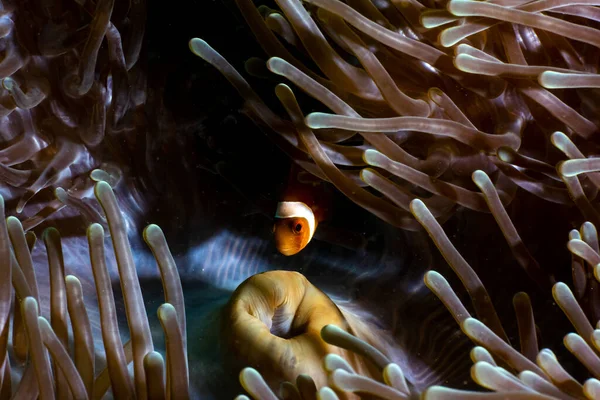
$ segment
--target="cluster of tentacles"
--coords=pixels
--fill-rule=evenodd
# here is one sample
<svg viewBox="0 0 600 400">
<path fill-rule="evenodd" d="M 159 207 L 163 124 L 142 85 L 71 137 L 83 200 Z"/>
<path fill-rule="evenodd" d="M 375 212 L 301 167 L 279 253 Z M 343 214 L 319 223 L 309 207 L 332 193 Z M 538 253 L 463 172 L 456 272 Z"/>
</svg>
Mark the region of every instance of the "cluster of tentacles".
<svg viewBox="0 0 600 400">
<path fill-rule="evenodd" d="M 322 105 L 308 104 L 312 109 L 325 106 L 330 112 L 304 113 L 291 87 L 282 82 L 274 91 L 288 114 L 285 118 L 272 111 L 247 82 L 217 51 L 199 38 L 190 40 L 190 50 L 217 68 L 242 95 L 248 113 L 294 161 L 310 173 L 333 184 L 352 201 L 393 225 L 410 230 L 421 229 L 408 207 L 413 199 L 422 199 L 436 219 L 443 223 L 458 208 L 489 212 L 487 201 L 493 197 L 493 211 L 511 203 L 520 188 L 546 201 L 580 209 L 586 220 L 600 224 L 596 198 L 600 182 L 597 175 L 598 161 L 592 157 L 598 150 L 598 67 L 600 20 L 594 0 L 575 6 L 570 1 L 552 0 L 435 1 L 397 0 L 276 0 L 279 10 L 254 5 L 252 0 L 236 0 L 237 6 L 269 58 L 265 65 L 254 58 L 245 64 L 248 72 L 253 76 L 278 75 Z M 549 284 L 526 254 L 519 254 L 519 260 L 540 285 Z M 500 217 L 500 224 L 510 243 L 517 245 L 518 236 L 507 218 Z M 495 194 L 486 197 L 479 189 Z"/>
<path fill-rule="evenodd" d="M 580 228 L 569 233 L 568 248 L 572 254 L 573 291 L 563 282 L 556 283 L 552 289 L 553 298 L 571 322 L 576 333 L 568 333 L 564 338 L 564 344 L 587 370 L 590 376 L 584 383 L 579 382 L 565 369 L 551 349 L 539 349 L 534 314 L 529 296 L 522 292 L 515 294 L 513 301 L 519 332 L 519 351 L 512 346 L 485 288 L 470 265 L 463 259 L 422 201 L 414 200 L 411 204 L 412 213 L 430 234 L 439 249 L 461 281 L 469 294 L 475 314 L 474 318 L 444 277 L 436 271 L 427 272 L 424 279 L 427 286 L 442 302 L 459 325 L 461 330 L 475 345 L 470 354 L 472 361 L 471 378 L 487 391 L 467 391 L 433 385 L 420 394 L 406 381 L 402 369 L 375 347 L 333 325 L 327 325 L 320 331 L 323 341 L 360 355 L 380 371 L 380 380 L 356 372 L 346 360 L 335 354 L 328 354 L 323 361 L 323 369 L 328 375 L 328 385 L 318 387 L 309 375 L 299 375 L 295 384 L 285 381 L 277 395 L 254 368 L 245 368 L 240 375 L 240 383 L 253 398 L 262 400 L 291 399 L 317 399 L 326 400 L 344 398 L 350 394 L 372 395 L 384 399 L 408 399 L 418 395 L 425 399 L 572 399 L 597 399 L 600 395 L 600 320 L 586 315 L 583 307 L 589 303 L 597 303 L 597 294 L 588 290 L 591 283 L 600 281 L 600 249 L 596 227 L 587 221 Z"/>
<path fill-rule="evenodd" d="M 527 294 L 518 294 L 514 301 L 521 334 L 522 354 L 512 348 L 481 280 L 450 242 L 440 225 L 459 209 L 492 213 L 519 265 L 542 290 L 550 290 L 580 335 L 568 334 L 564 343 L 598 379 L 598 348 L 590 321 L 598 321 L 598 280 L 591 276 L 599 261 L 595 226 L 600 226 L 597 195 L 600 187 L 598 149 L 600 17 L 597 0 L 578 2 L 555 0 L 493 0 L 484 2 L 465 0 L 276 0 L 278 9 L 255 5 L 252 0 L 235 0 L 240 11 L 269 59 L 249 59 L 244 68 L 254 78 L 285 79 L 274 90 L 287 115 L 282 117 L 272 110 L 234 67 L 203 39 L 191 39 L 189 49 L 219 70 L 241 94 L 247 113 L 291 159 L 311 174 L 331 183 L 352 201 L 392 225 L 413 231 L 425 228 L 472 298 L 476 318 L 472 318 L 442 276 L 430 270 L 424 280 L 451 312 L 465 334 L 479 346 L 473 352 L 473 380 L 489 389 L 505 392 L 500 398 L 597 397 L 598 380 L 578 383 L 562 368 L 550 350 L 538 351 L 532 311 Z M 572 231 L 568 248 L 573 252 L 573 292 L 541 268 L 522 240 L 506 208 L 522 191 L 528 192 L 539 199 L 575 211 L 573 220 L 587 220 L 580 232 Z M 385 398 L 408 398 L 410 393 L 397 367 L 376 362 L 388 386 L 357 375 L 335 358 L 324 364 L 331 369 L 332 387 L 338 391 L 373 393 Z M 244 370 L 240 381 L 255 398 L 275 398 L 253 370 Z M 424 392 L 428 398 L 495 397 L 496 393 L 468 393 L 433 387 Z M 304 377 L 295 390 L 288 384 L 283 392 L 285 398 L 314 398 L 314 391 L 305 392 Z M 334 392 L 324 387 L 320 398 L 334 398 Z M 303 107 L 324 112 L 304 113 Z"/>
<path fill-rule="evenodd" d="M 33 264 L 31 253 L 36 243 L 35 233 L 25 232 L 17 217 L 4 218 L 4 200 L 0 200 L 0 398 L 81 399 L 101 399 L 110 388 L 115 399 L 141 399 L 188 398 L 188 377 L 186 324 L 183 294 L 178 272 L 161 229 L 155 225 L 149 225 L 144 231 L 144 239 L 154 254 L 160 271 L 166 301 L 158 308 L 158 317 L 163 329 L 166 343 L 166 358 L 154 349 L 150 327 L 124 222 L 115 196 L 109 184 L 102 181 L 94 186 L 95 195 L 106 215 L 118 268 L 130 338 L 124 345 L 122 341 L 112 284 L 105 256 L 104 233 L 101 224 L 91 224 L 87 231 L 91 266 L 99 308 L 99 322 L 91 320 L 86 309 L 82 284 L 76 276 L 66 274 L 70 266 L 64 263 L 60 233 L 52 227 L 44 231 L 43 238 L 47 254 L 50 282 L 50 293 L 40 293 L 36 278 L 41 272 L 40 266 Z M 102 335 L 101 341 L 92 335 L 92 326 L 99 323 Z M 49 315 L 42 315 L 42 299 L 49 299 Z M 11 383 L 11 374 L 19 377 L 15 388 Z M 95 343 L 102 343 L 104 355 L 95 348 Z M 127 369 L 133 362 L 133 380 Z"/>
<path fill-rule="evenodd" d="M 81 1 L 3 0 L 0 4 L 0 123 L 0 182 L 8 189 L 3 193 L 6 199 L 14 202 L 17 213 L 24 211 L 23 223 L 25 230 L 31 229 L 68 204 L 87 216 L 92 216 L 89 203 L 94 182 L 88 176 L 91 171 L 101 166 L 108 170 L 110 166 L 100 164 L 118 160 L 119 154 L 114 148 L 110 159 L 101 154 L 110 145 L 110 137 L 118 136 L 120 141 L 129 141 L 140 125 L 141 106 L 145 103 L 145 79 L 138 62 L 145 27 L 145 2 L 141 0 L 118 2 L 113 0 Z M 34 196 L 46 189 L 57 190 L 54 196 L 44 196 L 44 207 L 24 208 Z M 116 181 L 122 175 L 112 164 Z"/>
</svg>

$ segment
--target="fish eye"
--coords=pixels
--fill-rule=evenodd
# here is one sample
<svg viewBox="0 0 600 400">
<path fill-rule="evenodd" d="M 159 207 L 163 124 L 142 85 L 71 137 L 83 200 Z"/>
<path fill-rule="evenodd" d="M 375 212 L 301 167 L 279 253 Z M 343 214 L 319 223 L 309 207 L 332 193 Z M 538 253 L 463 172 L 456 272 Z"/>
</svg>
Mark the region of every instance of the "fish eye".
<svg viewBox="0 0 600 400">
<path fill-rule="evenodd" d="M 298 223 L 299 224 L 296 224 L 294 228 L 295 232 L 299 233 L 299 231 L 300 233 L 302 229 L 302 225 Z"/>
</svg>

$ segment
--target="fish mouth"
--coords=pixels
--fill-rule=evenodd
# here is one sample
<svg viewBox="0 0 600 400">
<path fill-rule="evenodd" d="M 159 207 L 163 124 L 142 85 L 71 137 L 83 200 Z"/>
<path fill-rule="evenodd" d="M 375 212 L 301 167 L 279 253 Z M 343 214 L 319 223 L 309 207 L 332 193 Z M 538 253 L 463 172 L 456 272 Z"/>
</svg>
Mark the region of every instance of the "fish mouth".
<svg viewBox="0 0 600 400">
<path fill-rule="evenodd" d="M 300 251 L 298 250 L 286 248 L 278 248 L 278 250 L 282 255 L 287 256 L 292 256 L 298 253 Z"/>
<path fill-rule="evenodd" d="M 282 255 L 286 256 L 290 256 L 294 255 L 298 253 L 302 250 L 303 247 L 298 248 L 297 246 L 288 244 L 283 238 L 278 237 L 278 235 L 275 235 L 275 245 L 277 249 Z"/>
</svg>

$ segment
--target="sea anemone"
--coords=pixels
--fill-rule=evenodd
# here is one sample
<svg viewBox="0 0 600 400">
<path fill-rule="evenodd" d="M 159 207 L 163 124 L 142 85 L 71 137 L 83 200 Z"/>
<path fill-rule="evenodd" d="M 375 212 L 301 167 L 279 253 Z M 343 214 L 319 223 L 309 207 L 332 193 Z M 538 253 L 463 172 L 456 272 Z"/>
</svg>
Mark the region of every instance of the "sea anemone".
<svg viewBox="0 0 600 400">
<path fill-rule="evenodd" d="M 5 189 L 4 196 L 10 206 L 8 211 L 22 213 L 23 226 L 27 232 L 69 205 L 90 222 L 104 223 L 93 210 L 92 191 L 95 179 L 90 179 L 90 172 L 102 167 L 108 174 L 103 178 L 119 181 L 125 166 L 122 141 L 131 143 L 141 126 L 141 107 L 145 102 L 145 79 L 138 62 L 144 33 L 145 1 L 133 1 L 118 5 L 114 0 L 90 1 L 61 1 L 51 2 L 28 0 L 3 2 L 0 12 L 0 45 L 3 55 L 0 65 L 0 113 L 3 143 L 0 152 L 0 181 Z M 106 39 L 107 46 L 101 46 Z"/>
<path fill-rule="evenodd" d="M 597 100 L 599 27 L 594 4 L 511 1 L 478 2 L 465 0 L 436 1 L 276 0 L 278 10 L 249 0 L 235 0 L 240 12 L 268 57 L 265 64 L 255 58 L 246 64 L 247 73 L 269 82 L 283 77 L 287 81 L 274 87 L 285 114 L 277 113 L 278 105 L 269 106 L 265 96 L 259 96 L 240 73 L 204 40 L 195 37 L 188 43 L 192 52 L 218 69 L 240 93 L 246 113 L 289 158 L 307 172 L 334 185 L 344 196 L 390 225 L 410 231 L 426 230 L 471 297 L 476 321 L 435 271 L 426 273 L 426 282 L 447 306 L 467 336 L 473 338 L 480 331 L 489 336 L 473 339 L 496 357 L 502 350 L 502 363 L 477 349 L 478 360 L 489 364 L 476 364 L 476 382 L 482 383 L 483 376 L 498 372 L 495 365 L 518 372 L 532 371 L 564 392 L 549 370 L 549 350 L 540 352 L 541 367 L 533 363 L 538 351 L 532 343 L 535 330 L 527 294 L 515 297 L 519 327 L 529 364 L 516 364 L 509 347 L 508 337 L 480 275 L 483 267 L 472 269 L 439 225 L 455 217 L 476 219 L 470 211 L 492 214 L 516 261 L 542 294 L 552 289 L 559 305 L 569 298 L 561 279 L 566 273 L 559 265 L 544 266 L 527 245 L 527 237 L 546 235 L 527 218 L 518 218 L 523 206 L 551 212 L 556 224 L 583 225 L 582 232 L 600 224 L 597 196 L 600 187 L 597 138 L 599 127 Z M 573 269 L 573 287 L 581 306 L 565 310 L 567 317 L 598 321 L 596 295 L 598 284 L 580 260 Z M 589 331 L 579 332 L 580 322 L 572 323 L 589 346 Z M 255 381 L 253 373 L 242 376 L 242 384 Z M 432 388 L 426 394 L 443 393 Z"/>
<path fill-rule="evenodd" d="M 534 293 L 548 293 L 551 287 L 582 339 L 571 337 L 569 346 L 586 356 L 596 351 L 586 322 L 600 320 L 598 283 L 582 259 L 596 266 L 593 226 L 600 226 L 597 200 L 600 178 L 597 158 L 598 17 L 594 3 L 503 0 L 494 2 L 413 0 L 277 0 L 278 9 L 243 0 L 235 2 L 269 59 L 249 59 L 247 72 L 266 83 L 286 79 L 274 89 L 280 104 L 268 104 L 268 95 L 258 95 L 235 69 L 201 38 L 190 41 L 192 51 L 216 67 L 241 92 L 247 114 L 292 161 L 317 178 L 331 183 L 345 196 L 392 227 L 430 235 L 472 299 L 472 312 L 442 277 L 430 270 L 424 280 L 447 306 L 465 334 L 479 345 L 474 352 L 474 380 L 489 389 L 521 391 L 515 376 L 540 393 L 581 397 L 591 393 L 595 380 L 586 386 L 567 378 L 556 384 L 556 366 L 549 351 L 542 351 L 538 365 L 532 314 Z M 169 191 L 159 180 L 169 173 L 152 153 L 158 147 L 175 148 L 171 126 L 161 121 L 162 91 L 147 91 L 146 77 L 139 61 L 145 29 L 145 2 L 84 1 L 54 2 L 28 0 L 3 4 L 0 13 L 0 44 L 5 56 L 0 63 L 0 124 L 5 145 L 0 152 L 0 174 L 9 215 L 18 210 L 22 221 L 11 217 L 6 221 L 5 256 L 13 249 L 12 278 L 23 276 L 17 295 L 22 304 L 10 315 L 10 292 L 1 303 L 6 321 L 12 320 L 11 345 L 11 371 L 22 373 L 19 364 L 30 355 L 18 390 L 38 387 L 41 396 L 70 392 L 88 395 L 103 385 L 95 383 L 89 332 L 80 297 L 88 292 L 64 274 L 58 232 L 50 229 L 43 235 L 49 259 L 50 294 L 34 282 L 45 271 L 34 267 L 31 252 L 35 237 L 31 230 L 62 210 L 76 213 L 91 225 L 89 245 L 101 251 L 100 237 L 110 231 L 124 287 L 124 302 L 132 337 L 131 347 L 120 352 L 119 335 L 103 337 L 107 360 L 114 395 L 160 397 L 167 392 L 185 396 L 189 393 L 183 300 L 164 239 L 155 228 L 146 230 L 146 240 L 157 239 L 162 245 L 151 247 L 159 263 L 169 306 L 162 306 L 159 314 L 167 339 L 166 363 L 153 347 L 126 230 L 127 220 L 114 219 L 117 207 L 106 202 L 107 187 L 134 176 L 143 187 L 149 174 L 172 210 L 191 209 L 185 236 L 220 235 L 213 226 L 197 227 L 198 192 L 187 182 Z M 377 393 L 383 397 L 400 398 L 423 392 L 429 397 L 452 392 L 430 386 L 465 372 L 455 360 L 464 355 L 449 324 L 420 309 L 418 325 L 404 326 L 397 310 L 409 295 L 387 300 L 372 281 L 360 300 L 377 294 L 393 316 L 381 316 L 398 342 L 398 352 L 415 351 L 405 360 L 361 335 L 329 288 L 328 297 L 294 274 L 299 287 L 318 295 L 340 327 L 312 328 L 310 345 L 323 349 L 302 369 L 262 364 L 269 354 L 244 352 L 253 342 L 235 343 L 247 333 L 243 324 L 223 335 L 246 356 L 240 361 L 262 372 L 272 389 L 252 390 L 260 380 L 254 370 L 243 370 L 241 384 L 256 398 L 268 397 L 282 379 L 286 396 L 312 398 L 319 389 L 321 398 L 333 398 L 335 392 L 321 384 L 340 390 Z M 489 275 L 504 275 L 504 270 L 486 270 L 484 257 L 470 265 L 444 232 L 454 221 L 493 217 L 512 254 L 536 288 L 514 298 L 526 364 L 507 347 L 510 327 L 503 323 Z M 285 267 L 314 273 L 322 264 L 246 257 L 257 249 L 236 239 L 228 242 L 226 251 L 217 240 L 186 260 L 185 270 L 221 287 L 235 287 L 252 273 Z M 564 287 L 565 269 L 547 262 L 535 245 L 562 225 L 581 226 L 581 233 L 571 233 L 573 297 Z M 351 265 L 365 267 L 351 276 L 377 276 L 377 282 L 407 279 L 388 270 L 393 250 L 384 264 L 362 259 Z M 256 304 L 251 284 L 269 276 L 257 275 L 239 288 L 222 314 L 241 318 L 256 315 L 232 312 L 237 301 Z M 413 349 L 398 338 L 413 326 L 436 335 L 434 340 L 424 339 Z M 50 327 L 58 339 L 54 340 L 37 310 L 49 305 L 53 316 Z M 69 312 L 76 350 L 71 367 L 67 342 Z M 200 156 L 181 157 L 187 173 L 194 176 Z M 224 264 L 208 257 L 197 267 L 194 256 L 224 252 Z M 226 162 L 207 169 L 228 178 Z M 264 163 L 251 150 L 246 169 Z M 144 200 L 155 193 L 138 194 L 139 186 L 123 191 Z M 90 199 L 94 186 L 107 218 Z M 177 138 L 178 151 L 191 149 L 189 140 Z M 135 377 L 130 381 L 124 367 L 131 358 Z M 583 363 L 593 376 L 595 359 L 588 356 Z M 463 245 L 491 251 L 489 242 Z M 259 309 L 277 316 L 275 303 Z M 326 356 L 321 370 L 319 357 L 333 350 L 338 356 Z M 434 263 L 418 261 L 424 274 Z M 294 288 L 276 281 L 273 286 L 294 292 Z M 363 252 L 369 240 L 357 234 Z M 58 369 L 43 354 L 47 346 Z M 548 213 L 532 221 L 532 210 Z M 365 371 L 352 351 L 364 356 Z M 303 310 L 298 300 L 289 312 Z M 234 363 L 230 372 L 237 373 L 242 365 Z M 196 326 L 205 324 L 204 318 L 194 318 Z M 257 318 L 267 327 L 272 318 Z M 299 331 L 276 331 L 285 336 Z M 341 280 L 338 274 L 322 280 Z M 456 396 L 483 396 L 461 392 Z"/>
<path fill-rule="evenodd" d="M 303 382 L 310 377 L 298 376 L 296 385 L 289 381 L 277 388 L 267 383 L 259 372 L 251 367 L 243 369 L 240 374 L 240 383 L 254 399 L 277 399 L 277 391 L 285 398 L 310 399 L 338 399 L 354 393 L 385 399 L 408 399 L 420 394 L 422 399 L 479 399 L 492 398 L 515 399 L 596 399 L 600 394 L 600 331 L 594 328 L 594 321 L 587 317 L 581 305 L 593 302 L 595 294 L 585 289 L 590 283 L 600 281 L 600 254 L 596 226 L 586 221 L 579 230 L 573 230 L 569 235 L 568 248 L 573 255 L 572 272 L 576 289 L 575 293 L 562 281 L 552 287 L 552 296 L 571 323 L 575 331 L 564 335 L 564 345 L 588 371 L 590 376 L 582 384 L 568 372 L 550 348 L 539 349 L 534 312 L 529 296 L 523 292 L 515 294 L 513 301 L 519 333 L 520 351 L 513 348 L 491 302 L 485 298 L 486 290 L 478 279 L 469 278 L 477 275 L 456 250 L 422 201 L 414 200 L 411 204 L 412 213 L 422 223 L 469 293 L 477 318 L 472 316 L 445 278 L 436 271 L 428 271 L 424 278 L 425 284 L 440 300 L 451 314 L 464 334 L 476 345 L 469 353 L 472 361 L 471 378 L 488 392 L 461 390 L 440 386 L 430 386 L 421 393 L 406 380 L 402 368 L 388 358 L 375 347 L 335 325 L 325 325 L 319 334 L 325 343 L 343 348 L 363 357 L 371 367 L 379 368 L 379 378 L 362 374 L 335 352 L 323 357 L 320 374 L 325 374 L 328 385 L 313 384 L 310 391 L 303 388 Z M 600 327 L 600 320 L 596 320 L 596 325 Z"/>
<path fill-rule="evenodd" d="M 324 325 L 333 324 L 360 337 L 364 340 L 385 348 L 387 344 L 383 333 L 339 307 L 326 295 L 314 286 L 300 273 L 288 271 L 271 271 L 253 276 L 240 285 L 232 295 L 224 311 L 222 322 L 222 344 L 233 354 L 232 371 L 248 365 L 260 368 L 263 376 L 274 387 L 284 381 L 294 381 L 298 375 L 309 375 L 318 387 L 324 386 L 327 380 L 322 367 L 322 361 L 326 354 L 335 354 L 344 358 L 360 373 L 369 376 L 373 372 L 359 358 L 331 346 L 321 340 L 320 333 Z"/>
<path fill-rule="evenodd" d="M 421 229 L 409 211 L 409 202 L 421 198 L 439 221 L 445 221 L 459 208 L 489 212 L 485 197 L 469 177 L 478 169 L 490 178 L 485 190 L 496 192 L 499 201 L 492 209 L 511 204 L 518 187 L 544 200 L 567 206 L 576 205 L 587 220 L 598 222 L 597 210 L 590 204 L 596 198 L 597 184 L 592 160 L 582 160 L 596 149 L 592 137 L 598 131 L 592 100 L 596 89 L 560 91 L 548 83 L 566 70 L 575 75 L 592 72 L 595 64 L 584 62 L 596 52 L 587 50 L 590 44 L 579 36 L 595 32 L 593 21 L 577 19 L 580 24 L 564 21 L 569 18 L 555 8 L 522 5 L 525 11 L 494 4 L 494 10 L 542 17 L 542 21 L 562 21 L 571 34 L 550 32 L 539 26 L 537 18 L 518 20 L 521 25 L 489 23 L 476 28 L 460 13 L 477 3 L 411 4 L 403 8 L 396 3 L 352 2 L 356 9 L 337 0 L 280 1 L 281 13 L 264 7 L 255 8 L 251 1 L 238 0 L 239 8 L 270 58 L 266 64 L 270 71 L 283 77 L 337 114 L 317 112 L 304 116 L 291 88 L 284 84 L 277 85 L 276 94 L 291 119 L 291 123 L 274 113 L 225 59 L 200 38 L 189 41 L 191 50 L 220 70 L 242 95 L 249 114 L 296 163 L 317 177 L 331 182 L 348 198 L 394 226 L 410 230 Z M 525 247 L 515 243 L 510 246 L 520 253 L 518 260 L 538 285 L 547 286 L 550 282 L 528 256 Z M 289 24 L 288 35 L 297 35 L 290 50 L 281 43 L 270 29 L 274 14 L 279 24 Z M 508 218 L 502 217 L 502 229 L 507 236 L 516 233 Z M 326 78 L 305 67 L 309 62 L 318 65 Z M 449 36 L 464 29 L 468 34 L 449 40 Z M 557 13 L 562 18 L 542 16 L 544 10 Z M 492 73 L 479 65 L 500 67 Z M 554 170 L 563 157 L 573 158 Z M 528 58 L 541 65 L 528 66 Z M 503 58 L 512 65 L 503 69 Z M 442 21 L 431 16 L 444 15 Z"/>
<path fill-rule="evenodd" d="M 111 280 L 105 257 L 105 236 L 101 224 L 91 224 L 87 230 L 91 267 L 94 280 L 99 312 L 99 321 L 90 320 L 84 301 L 84 290 L 79 278 L 66 272 L 73 266 L 65 265 L 60 234 L 55 228 L 45 229 L 43 236 L 47 254 L 50 277 L 50 320 L 41 311 L 41 299 L 48 295 L 39 291 L 36 275 L 41 267 L 33 264 L 31 255 L 36 239 L 33 233 L 25 233 L 22 224 L 14 217 L 4 218 L 4 201 L 0 196 L 0 248 L 2 264 L 1 337 L 1 387 L 2 398 L 22 397 L 100 399 L 110 390 L 115 398 L 189 398 L 185 310 L 182 289 L 177 269 L 161 229 L 155 225 L 149 225 L 144 231 L 144 238 L 154 254 L 161 275 L 165 299 L 158 311 L 158 318 L 163 328 L 166 345 L 166 357 L 154 349 L 145 306 L 123 219 L 113 191 L 108 183 L 101 181 L 95 185 L 94 192 L 106 216 L 118 268 L 130 338 L 125 344 L 122 340 Z M 101 329 L 102 338 L 94 338 L 92 327 Z M 11 386 L 11 375 L 20 376 L 16 387 Z M 101 342 L 105 359 L 94 345 Z M 133 362 L 133 379 L 129 376 L 128 367 Z"/>
<path fill-rule="evenodd" d="M 541 152 L 551 141 L 571 157 L 582 157 L 572 140 L 582 143 L 598 130 L 589 101 L 595 91 L 553 92 L 558 86 L 548 84 L 565 69 L 582 78 L 593 69 L 594 63 L 584 63 L 594 53 L 581 35 L 593 34 L 593 21 L 581 20 L 579 25 L 543 15 L 540 10 L 565 15 L 555 7 L 522 5 L 525 11 L 512 10 L 511 5 L 494 5 L 499 20 L 513 21 L 499 11 L 521 16 L 520 25 L 489 23 L 475 27 L 464 14 L 478 3 L 471 2 L 420 4 L 353 2 L 349 5 L 336 0 L 280 1 L 281 11 L 255 6 L 248 0 L 238 0 L 237 5 L 270 58 L 266 65 L 270 71 L 285 78 L 338 115 L 311 113 L 305 119 L 289 88 L 279 85 L 276 93 L 292 119 L 291 123 L 273 113 L 243 79 L 217 52 L 201 39 L 192 39 L 190 49 L 219 69 L 241 94 L 252 117 L 278 135 L 274 138 L 294 161 L 311 173 L 330 181 L 352 200 L 394 225 L 414 230 L 418 226 L 408 212 L 408 205 L 418 187 L 439 219 L 456 205 L 479 211 L 488 211 L 483 197 L 467 179 L 477 168 L 492 176 L 504 205 L 508 204 L 518 186 L 544 199 L 563 204 L 571 204 L 568 192 L 575 196 L 574 182 L 560 182 L 574 175 L 557 175 L 553 167 L 559 159 L 557 152 Z M 568 25 L 570 34 L 544 31 L 533 17 Z M 288 50 L 269 28 L 282 25 L 288 26 L 286 40 L 296 46 Z M 365 184 L 373 187 L 390 199 L 385 201 L 365 190 Z M 320 67 L 326 78 L 307 68 L 309 61 Z M 469 33 L 449 41 L 448 36 L 458 31 Z M 534 58 L 540 65 L 528 66 L 527 58 Z M 562 55 L 550 65 L 550 57 L 556 53 Z M 481 65 L 500 68 L 491 73 Z M 564 79 L 563 88 L 575 81 Z M 512 63 L 504 68 L 502 58 Z"/>
</svg>

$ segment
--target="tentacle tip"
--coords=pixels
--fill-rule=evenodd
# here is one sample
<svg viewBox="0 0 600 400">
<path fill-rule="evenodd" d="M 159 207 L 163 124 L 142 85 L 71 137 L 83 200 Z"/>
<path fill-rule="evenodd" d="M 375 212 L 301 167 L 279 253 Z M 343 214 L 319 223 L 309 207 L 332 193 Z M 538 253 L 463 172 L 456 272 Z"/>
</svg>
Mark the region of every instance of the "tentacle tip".
<svg viewBox="0 0 600 400">
<path fill-rule="evenodd" d="M 561 282 L 558 282 L 553 285 L 552 290 L 552 295 L 556 302 L 560 304 L 563 302 L 561 301 L 567 300 L 572 297 L 573 297 L 573 294 L 570 289 L 565 283 Z"/>
<path fill-rule="evenodd" d="M 409 206 L 411 213 L 415 214 L 416 213 L 420 213 L 424 210 L 428 208 L 427 207 L 423 201 L 419 199 L 414 199 L 410 202 Z"/>
<path fill-rule="evenodd" d="M 272 72 L 277 73 L 277 66 L 281 63 L 282 59 L 278 57 L 271 57 L 267 60 L 266 64 L 267 68 Z"/>
<path fill-rule="evenodd" d="M 34 309 L 36 314 L 38 313 L 38 304 L 37 300 L 33 297 L 31 296 L 27 296 L 22 302 L 22 306 L 21 306 L 23 310 L 30 309 L 28 308 Z"/>
<path fill-rule="evenodd" d="M 150 224 L 144 228 L 143 233 L 144 240 L 148 243 L 153 242 L 153 240 L 157 238 L 157 237 L 164 236 L 162 229 L 157 225 L 155 224 Z"/>
<path fill-rule="evenodd" d="M 329 387 L 325 386 L 325 387 L 320 388 L 317 394 L 317 399 L 320 400 L 334 400 L 338 399 L 338 397 L 334 390 Z"/>
<path fill-rule="evenodd" d="M 259 372 L 255 369 L 250 367 L 246 367 L 240 371 L 239 377 L 239 381 L 242 386 L 247 392 L 251 392 L 251 389 L 256 381 L 261 381 L 262 377 Z"/>
<path fill-rule="evenodd" d="M 113 191 L 109 183 L 105 181 L 99 181 L 95 184 L 94 189 L 94 193 L 97 198 L 99 198 L 105 194 Z"/>
<path fill-rule="evenodd" d="M 452 31 L 452 27 L 444 29 L 440 32 L 437 38 L 438 41 L 443 47 L 448 48 L 453 46 L 461 40 L 463 39 L 461 38 L 456 38 L 451 35 Z"/>
<path fill-rule="evenodd" d="M 485 181 L 489 181 L 489 177 L 484 171 L 480 170 L 475 170 L 472 174 L 472 179 L 475 184 L 479 186 L 481 186 L 487 182 Z"/>
<path fill-rule="evenodd" d="M 68 195 L 65 189 L 61 187 L 56 187 L 53 192 L 56 199 L 62 202 L 62 203 L 66 203 L 67 199 L 68 199 Z"/>
<path fill-rule="evenodd" d="M 67 286 L 71 285 L 75 285 L 79 284 L 80 286 L 80 282 L 79 280 L 76 276 L 72 275 L 67 275 L 65 278 L 65 282 Z"/>
<path fill-rule="evenodd" d="M 189 48 L 196 56 L 205 59 L 205 55 L 207 51 L 212 49 L 210 45 L 205 41 L 203 39 L 197 38 L 193 38 L 188 42 Z"/>
<path fill-rule="evenodd" d="M 461 325 L 461 329 L 468 335 L 471 331 L 473 327 L 474 328 L 479 325 L 484 325 L 477 319 L 472 317 L 468 317 L 463 321 Z"/>
<path fill-rule="evenodd" d="M 560 131 L 557 131 L 552 134 L 550 138 L 553 145 L 560 150 L 564 149 L 564 144 L 570 141 L 570 140 L 567 135 Z"/>
<path fill-rule="evenodd" d="M 362 158 L 364 162 L 370 165 L 374 165 L 376 162 L 377 157 L 381 156 L 381 152 L 380 154 L 377 150 L 372 149 L 368 149 L 363 152 L 363 154 Z"/>
<path fill-rule="evenodd" d="M 314 129 L 318 129 L 323 127 L 321 123 L 320 122 L 323 117 L 327 115 L 327 114 L 319 112 L 313 112 L 306 115 L 305 120 L 305 124 L 310 128 Z"/>
<path fill-rule="evenodd" d="M 321 338 L 327 342 L 327 338 L 330 338 L 332 334 L 333 335 L 339 334 L 340 332 L 344 332 L 342 329 L 337 326 L 333 324 L 328 324 L 324 326 L 323 326 L 320 332 L 320 334 Z"/>
<path fill-rule="evenodd" d="M 511 163 L 513 161 L 512 152 L 513 152 L 512 148 L 506 147 L 500 147 L 499 149 L 498 147 L 496 154 L 498 158 L 502 161 L 507 163 Z"/>
<path fill-rule="evenodd" d="M 160 320 L 162 321 L 166 321 L 171 318 L 175 316 L 176 318 L 176 311 L 173 305 L 169 303 L 163 303 L 158 309 L 157 313 Z"/>
<path fill-rule="evenodd" d="M 513 297 L 513 303 L 521 302 L 525 301 L 529 301 L 529 295 L 525 292 L 517 292 Z"/>
<path fill-rule="evenodd" d="M 97 223 L 93 223 L 87 228 L 87 232 L 88 236 L 99 236 L 103 237 L 104 235 L 104 230 L 101 224 Z"/>
<path fill-rule="evenodd" d="M 364 168 L 360 171 L 359 175 L 360 179 L 364 182 L 368 184 L 369 179 L 378 173 L 373 169 L 371 168 Z M 366 162 L 364 154 L 363 155 L 363 161 L 365 161 Z"/>
<path fill-rule="evenodd" d="M 45 240 L 51 239 L 54 238 L 59 238 L 60 236 L 60 234 L 58 230 L 54 227 L 49 227 L 45 229 L 42 234 L 42 239 Z"/>
<path fill-rule="evenodd" d="M 13 90 L 16 83 L 11 77 L 7 77 L 3 79 L 2 80 L 2 87 L 6 90 L 10 92 Z"/>
<path fill-rule="evenodd" d="M 538 75 L 538 83 L 542 86 L 548 89 L 554 89 L 562 87 L 561 85 L 557 85 L 557 80 L 563 78 L 568 74 L 565 74 L 553 71 L 545 71 Z"/>
<path fill-rule="evenodd" d="M 18 229 L 20 228 L 21 230 L 23 229 L 21 221 L 16 217 L 14 216 L 10 216 L 6 218 L 7 227 L 8 225 L 9 229 L 12 225 L 13 226 Z"/>
<path fill-rule="evenodd" d="M 441 280 L 439 279 L 445 280 L 445 278 L 438 272 L 434 270 L 430 270 L 425 273 L 423 278 L 425 283 L 428 287 L 436 280 Z"/>
<path fill-rule="evenodd" d="M 294 96 L 292 90 L 287 84 L 283 83 L 280 83 L 276 85 L 275 90 L 276 95 L 280 98 L 282 97 L 280 96 Z"/>
</svg>

